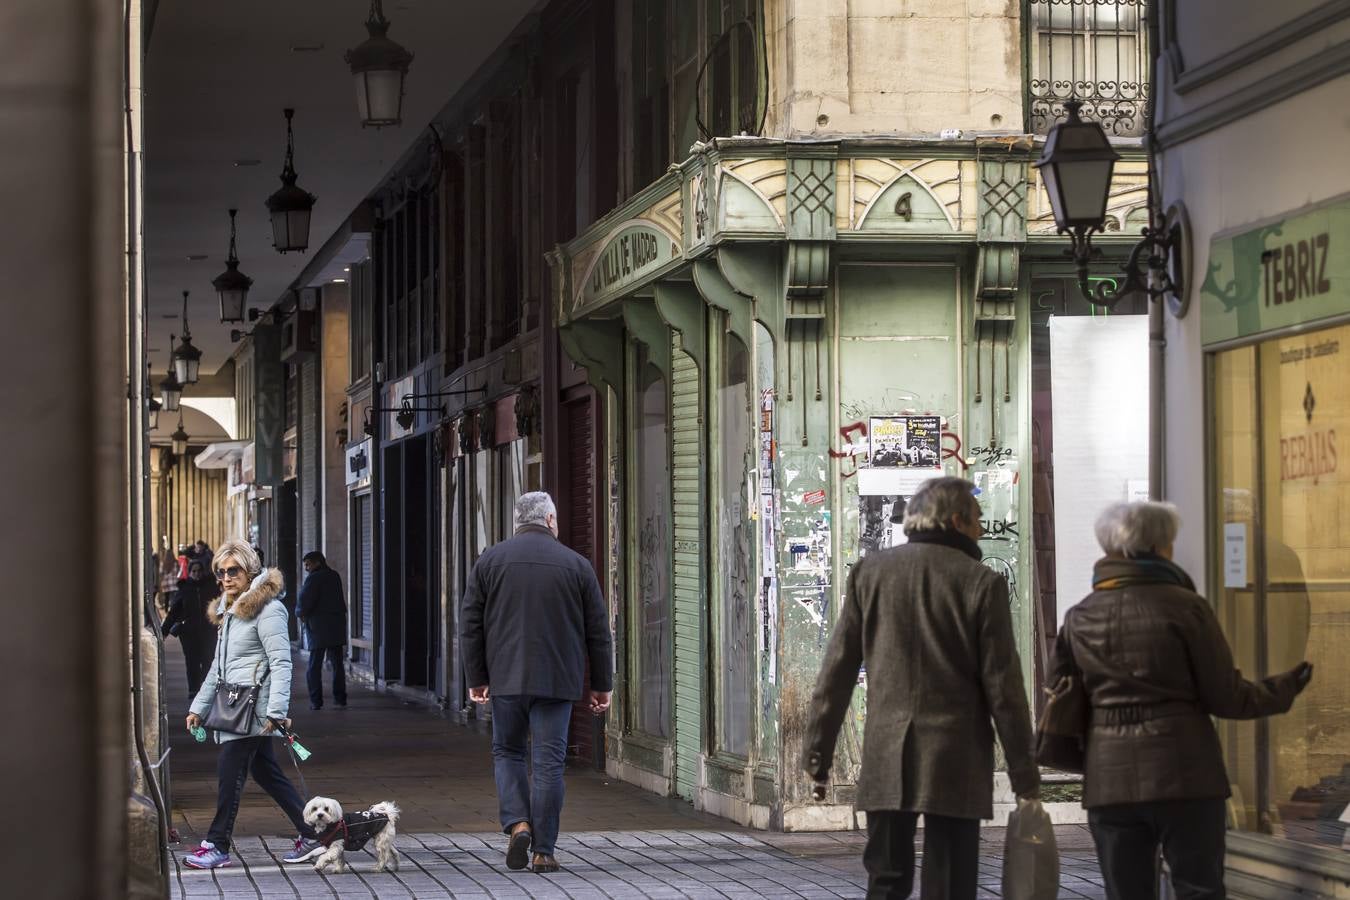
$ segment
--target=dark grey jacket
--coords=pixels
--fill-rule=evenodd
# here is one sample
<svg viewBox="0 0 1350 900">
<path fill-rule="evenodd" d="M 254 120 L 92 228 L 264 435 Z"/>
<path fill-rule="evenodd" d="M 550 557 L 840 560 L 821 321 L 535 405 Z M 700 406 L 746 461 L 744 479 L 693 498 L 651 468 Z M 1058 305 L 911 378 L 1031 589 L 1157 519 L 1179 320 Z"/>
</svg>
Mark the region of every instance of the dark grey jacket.
<svg viewBox="0 0 1350 900">
<path fill-rule="evenodd" d="M 467 683 L 471 688 L 487 684 L 496 696 L 525 695 L 573 700 L 581 699 L 586 665 L 589 660 L 591 690 L 612 690 L 612 637 L 599 584 L 589 562 L 559 542 L 546 527 L 529 525 L 519 528 L 515 536 L 488 549 L 474 565 L 462 603 L 460 635 Z"/>
<path fill-rule="evenodd" d="M 995 725 L 1005 752 L 1014 793 L 1022 796 L 1039 785 L 1030 714 L 1013 633 L 1006 580 L 961 549 L 939 543 L 912 543 L 870 554 L 853 567 L 840 614 L 834 627 L 814 692 L 805 739 L 803 765 L 814 778 L 829 774 L 839 728 L 848 710 L 861 663 L 866 663 L 866 710 L 862 764 L 855 806 L 861 810 L 905 810 L 969 819 L 992 818 Z"/>
<path fill-rule="evenodd" d="M 307 575 L 299 592 L 297 613 L 309 635 L 309 648 L 343 647 L 347 642 L 347 613 L 341 577 L 337 571 L 325 565 Z"/>
</svg>

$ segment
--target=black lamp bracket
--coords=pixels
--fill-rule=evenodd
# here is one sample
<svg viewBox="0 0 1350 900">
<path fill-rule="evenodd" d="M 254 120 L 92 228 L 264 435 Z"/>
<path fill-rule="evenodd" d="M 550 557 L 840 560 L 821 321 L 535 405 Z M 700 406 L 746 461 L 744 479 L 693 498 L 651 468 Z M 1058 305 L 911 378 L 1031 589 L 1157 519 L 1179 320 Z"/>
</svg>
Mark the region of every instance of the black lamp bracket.
<svg viewBox="0 0 1350 900">
<path fill-rule="evenodd" d="M 1158 229 L 1142 228 L 1142 238 L 1132 249 L 1126 262 L 1121 269 L 1125 276 L 1123 281 L 1090 278 L 1090 265 L 1094 256 L 1100 256 L 1101 250 L 1092 246 L 1092 235 L 1104 231 L 1101 226 L 1080 225 L 1059 230 L 1070 235 L 1071 247 L 1065 254 L 1074 260 L 1080 292 L 1090 303 L 1110 309 L 1127 295 L 1142 292 L 1156 300 L 1185 296 L 1184 269 L 1181 258 L 1185 241 L 1183 220 L 1179 216 Z"/>
</svg>

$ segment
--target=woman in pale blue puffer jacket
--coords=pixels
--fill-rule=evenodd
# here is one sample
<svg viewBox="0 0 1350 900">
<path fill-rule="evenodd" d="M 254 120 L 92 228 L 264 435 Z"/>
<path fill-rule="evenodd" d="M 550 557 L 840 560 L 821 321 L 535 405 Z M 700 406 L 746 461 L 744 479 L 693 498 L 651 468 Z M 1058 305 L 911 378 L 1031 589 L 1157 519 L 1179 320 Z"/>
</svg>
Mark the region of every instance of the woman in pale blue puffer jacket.
<svg viewBox="0 0 1350 900">
<path fill-rule="evenodd" d="M 214 573 L 223 588 L 223 595 L 209 609 L 209 618 L 218 628 L 215 656 L 185 722 L 190 731 L 201 725 L 212 705 L 218 683 L 261 686 L 249 734 L 215 733 L 219 745 L 217 813 L 200 848 L 183 859 L 186 866 L 209 869 L 230 865 L 231 836 L 245 782 L 249 774 L 278 803 L 299 832 L 294 849 L 283 858 L 284 862 L 301 863 L 324 851 L 312 829 L 302 821 L 304 801 L 277 761 L 276 722 L 289 726 L 288 713 L 291 689 L 292 663 L 288 627 L 288 612 L 282 601 L 286 589 L 283 577 L 277 569 L 263 570 L 256 552 L 244 541 L 227 541 L 217 550 L 213 563 Z"/>
</svg>

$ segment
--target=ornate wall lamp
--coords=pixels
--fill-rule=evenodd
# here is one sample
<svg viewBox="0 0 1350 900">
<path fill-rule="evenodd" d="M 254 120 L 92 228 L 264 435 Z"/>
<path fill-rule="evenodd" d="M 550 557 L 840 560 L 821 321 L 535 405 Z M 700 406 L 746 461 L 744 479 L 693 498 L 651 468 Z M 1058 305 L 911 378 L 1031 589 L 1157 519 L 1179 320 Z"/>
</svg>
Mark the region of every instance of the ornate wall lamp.
<svg viewBox="0 0 1350 900">
<path fill-rule="evenodd" d="M 1076 99 L 1065 102 L 1068 118 L 1051 129 L 1040 158 L 1033 166 L 1038 169 L 1048 194 L 1059 233 L 1070 235 L 1072 245 L 1068 253 L 1074 260 L 1081 294 L 1091 303 L 1110 308 L 1129 293 L 1144 292 L 1153 299 L 1167 299 L 1175 315 L 1184 315 L 1187 230 L 1184 209 L 1178 205 L 1164 215 L 1155 210 L 1151 171 L 1148 184 L 1148 206 L 1151 221 L 1162 225 L 1146 227 L 1122 269 L 1125 279 L 1097 280 L 1090 278 L 1090 264 L 1093 256 L 1092 235 L 1104 231 L 1114 164 L 1120 159 L 1099 123 L 1083 120 L 1079 113 L 1082 103 Z"/>
</svg>

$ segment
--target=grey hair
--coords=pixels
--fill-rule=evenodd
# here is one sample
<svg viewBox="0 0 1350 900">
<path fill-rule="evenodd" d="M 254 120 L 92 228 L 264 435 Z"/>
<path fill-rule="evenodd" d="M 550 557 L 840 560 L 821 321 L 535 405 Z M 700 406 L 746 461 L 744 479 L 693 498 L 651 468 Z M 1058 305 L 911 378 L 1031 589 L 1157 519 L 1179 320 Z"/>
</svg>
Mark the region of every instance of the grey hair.
<svg viewBox="0 0 1350 900">
<path fill-rule="evenodd" d="M 903 529 L 907 535 L 917 531 L 945 530 L 951 528 L 955 518 L 960 517 L 968 521 L 979 521 L 979 505 L 973 494 L 974 485 L 965 479 L 954 477 L 939 477 L 925 481 L 909 500 L 904 512 Z"/>
<path fill-rule="evenodd" d="M 519 497 L 514 506 L 514 516 L 516 528 L 526 525 L 544 525 L 548 516 L 552 515 L 556 517 L 556 506 L 551 496 L 545 492 L 527 492 Z"/>
<path fill-rule="evenodd" d="M 1113 556 L 1135 557 L 1172 544 L 1179 532 L 1180 520 L 1175 506 L 1169 503 L 1153 501 L 1117 502 L 1106 508 L 1097 519 L 1094 530 L 1098 542 L 1105 554 Z"/>
</svg>

